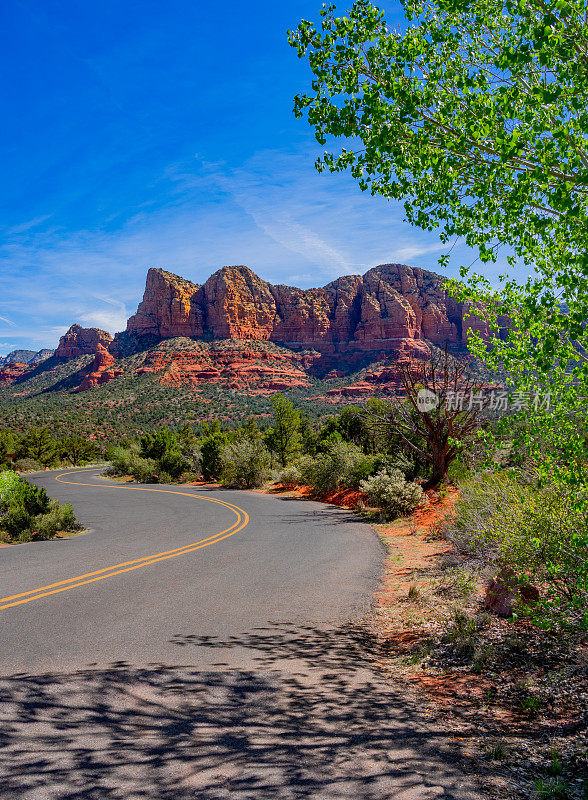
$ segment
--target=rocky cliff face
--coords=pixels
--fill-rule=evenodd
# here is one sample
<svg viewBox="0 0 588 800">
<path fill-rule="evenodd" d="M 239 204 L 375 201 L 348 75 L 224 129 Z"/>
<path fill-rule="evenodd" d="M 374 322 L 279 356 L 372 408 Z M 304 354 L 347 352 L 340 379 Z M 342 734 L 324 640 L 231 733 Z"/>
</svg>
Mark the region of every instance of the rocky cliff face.
<svg viewBox="0 0 588 800">
<path fill-rule="evenodd" d="M 78 388 L 78 391 L 83 391 L 108 382 L 121 374 L 123 370 L 114 366 L 115 360 L 108 350 L 99 341 L 96 346 L 94 361 L 90 368 L 90 372 L 86 375 Z"/>
<path fill-rule="evenodd" d="M 30 366 L 28 364 L 15 361 L 11 361 L 4 366 L 0 367 L 0 384 L 13 382 L 24 375 L 30 370 Z"/>
<path fill-rule="evenodd" d="M 128 321 L 126 330 L 135 332 L 142 336 L 148 336 L 161 339 L 179 336 L 197 336 L 202 334 L 203 330 L 202 322 L 198 315 L 200 308 L 194 301 L 199 286 L 164 270 L 151 268 L 148 272 L 143 300 L 139 305 L 136 313 Z"/>
<path fill-rule="evenodd" d="M 98 345 L 108 348 L 113 341 L 112 337 L 108 332 L 95 328 L 85 328 L 75 323 L 60 340 L 54 355 L 58 358 L 65 359 L 72 359 L 82 355 L 95 354 Z"/>
<path fill-rule="evenodd" d="M 243 343 L 239 341 L 193 342 L 177 339 L 180 348 L 176 350 L 157 346 L 148 351 L 141 367 L 136 370 L 136 374 L 157 374 L 160 382 L 172 386 L 190 386 L 197 390 L 201 385 L 210 383 L 219 384 L 233 390 L 238 390 L 248 395 L 263 394 L 307 387 L 310 381 L 306 371 L 310 360 L 303 354 L 297 353 L 260 342 Z"/>
<path fill-rule="evenodd" d="M 169 338 L 175 336 L 267 340 L 297 349 L 314 349 L 326 355 L 360 352 L 396 352 L 429 341 L 440 346 L 446 342 L 460 346 L 467 342 L 467 326 L 483 328 L 478 320 L 466 321 L 464 307 L 449 297 L 443 287 L 444 278 L 434 273 L 404 265 L 390 264 L 371 269 L 364 276 L 345 276 L 321 288 L 305 290 L 267 283 L 246 267 L 224 267 L 199 286 L 160 269 L 149 269 L 144 297 L 135 315 L 128 320 L 127 333 L 137 337 Z"/>
<path fill-rule="evenodd" d="M 468 326 L 486 335 L 484 323 L 446 293 L 442 275 L 396 263 L 375 267 L 362 275 L 344 276 L 325 286 L 307 290 L 265 282 L 245 266 L 223 267 L 200 286 L 166 271 L 152 268 L 148 271 L 145 293 L 136 313 L 128 321 L 126 331 L 113 338 L 105 331 L 73 325 L 60 341 L 55 354 L 56 360 L 68 360 L 92 353 L 94 362 L 80 370 L 78 390 L 83 391 L 106 383 L 123 374 L 125 357 L 145 353 L 142 361 L 133 367 L 137 374 L 156 374 L 161 383 L 175 386 L 188 385 L 199 391 L 200 384 L 219 383 L 233 390 L 256 394 L 309 386 L 315 378 L 339 379 L 376 362 L 379 366 L 375 373 L 368 372 L 354 384 L 328 390 L 328 399 L 338 403 L 343 397 L 359 397 L 391 391 L 399 383 L 395 368 L 402 360 L 428 357 L 428 343 L 465 348 Z M 0 381 L 18 381 L 20 367 L 0 375 Z M 178 349 L 168 340 L 179 341 Z"/>
</svg>

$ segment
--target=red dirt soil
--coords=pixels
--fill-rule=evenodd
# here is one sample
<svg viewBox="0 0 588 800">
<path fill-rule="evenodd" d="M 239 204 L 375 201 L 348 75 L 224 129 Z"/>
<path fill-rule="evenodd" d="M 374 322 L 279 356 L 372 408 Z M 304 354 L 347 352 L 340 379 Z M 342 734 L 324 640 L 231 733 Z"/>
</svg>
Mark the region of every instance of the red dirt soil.
<svg viewBox="0 0 588 800">
<path fill-rule="evenodd" d="M 278 483 L 272 486 L 268 493 L 275 494 L 288 494 L 289 496 L 315 500 L 345 508 L 351 509 L 356 507 L 360 501 L 369 506 L 369 502 L 365 493 L 355 489 L 340 489 L 324 494 L 316 494 L 311 486 L 291 486 Z"/>
</svg>

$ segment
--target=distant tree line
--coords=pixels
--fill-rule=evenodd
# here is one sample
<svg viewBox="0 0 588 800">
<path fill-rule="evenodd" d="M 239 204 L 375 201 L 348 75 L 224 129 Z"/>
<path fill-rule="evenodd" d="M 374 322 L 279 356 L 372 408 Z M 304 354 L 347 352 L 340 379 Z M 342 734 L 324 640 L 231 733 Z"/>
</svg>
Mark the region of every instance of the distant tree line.
<svg viewBox="0 0 588 800">
<path fill-rule="evenodd" d="M 48 426 L 34 426 L 23 432 L 6 427 L 0 428 L 0 467 L 7 467 L 22 471 L 32 471 L 48 467 L 57 467 L 67 463 L 76 466 L 102 459 L 103 455 L 101 446 L 81 435 L 72 434 L 60 437 L 53 435 Z"/>
</svg>

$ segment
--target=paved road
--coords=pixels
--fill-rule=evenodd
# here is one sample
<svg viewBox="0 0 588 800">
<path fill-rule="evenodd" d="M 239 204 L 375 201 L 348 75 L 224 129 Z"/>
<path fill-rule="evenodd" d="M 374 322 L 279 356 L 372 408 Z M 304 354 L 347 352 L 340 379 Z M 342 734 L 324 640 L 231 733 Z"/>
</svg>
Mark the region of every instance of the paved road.
<svg viewBox="0 0 588 800">
<path fill-rule="evenodd" d="M 134 487 L 106 481 L 91 470 L 65 476 L 49 472 L 32 479 L 61 501 L 69 500 L 90 532 L 71 539 L 0 548 L 0 622 L 2 634 L 0 697 L 0 797 L 17 800 L 182 800 L 336 798 L 416 800 L 477 798 L 447 742 L 449 732 L 419 717 L 419 711 L 379 676 L 373 642 L 354 621 L 366 610 L 382 569 L 382 550 L 372 531 L 345 512 L 318 504 L 246 492 L 229 492 L 199 487 Z"/>
</svg>

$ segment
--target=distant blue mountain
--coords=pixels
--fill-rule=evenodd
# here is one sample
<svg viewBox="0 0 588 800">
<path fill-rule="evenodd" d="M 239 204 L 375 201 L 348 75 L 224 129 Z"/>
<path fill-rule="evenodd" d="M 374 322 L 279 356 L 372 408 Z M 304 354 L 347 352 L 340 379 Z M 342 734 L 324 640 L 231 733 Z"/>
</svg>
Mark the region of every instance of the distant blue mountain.
<svg viewBox="0 0 588 800">
<path fill-rule="evenodd" d="M 39 351 L 25 350 L 14 350 L 4 357 L 0 357 L 0 366 L 4 366 L 10 363 L 17 362 L 33 365 L 43 361 L 53 356 L 54 350 L 48 349 L 43 349 Z"/>
</svg>

